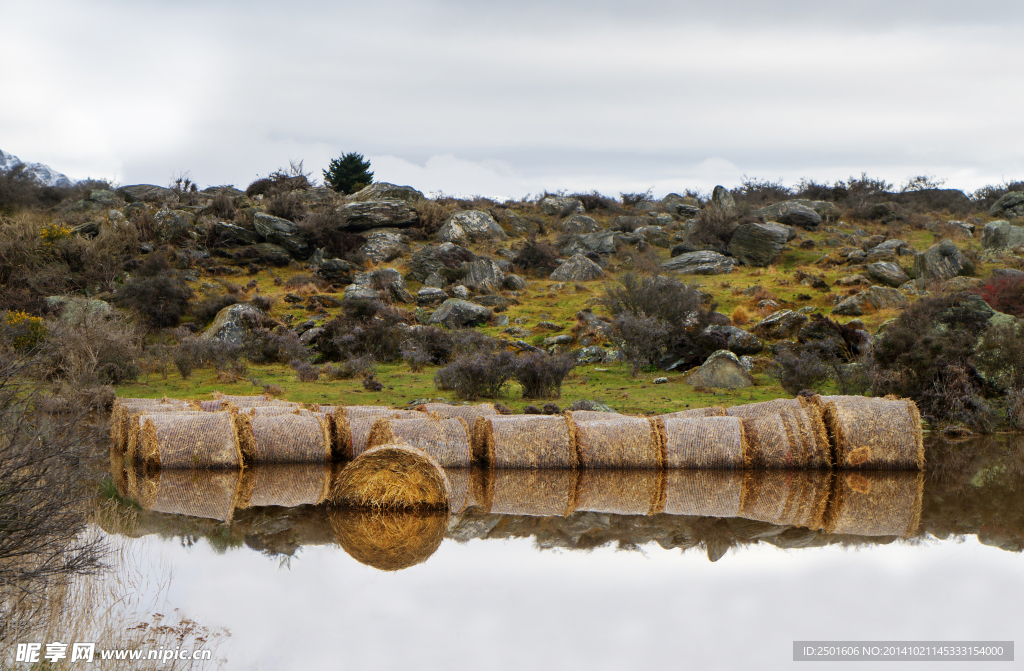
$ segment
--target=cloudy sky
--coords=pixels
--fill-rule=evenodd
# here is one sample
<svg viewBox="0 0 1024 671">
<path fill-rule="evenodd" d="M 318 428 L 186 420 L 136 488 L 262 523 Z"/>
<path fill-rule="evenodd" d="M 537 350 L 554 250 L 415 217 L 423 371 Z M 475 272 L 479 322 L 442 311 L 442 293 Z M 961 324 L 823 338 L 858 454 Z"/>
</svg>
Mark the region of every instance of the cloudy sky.
<svg viewBox="0 0 1024 671">
<path fill-rule="evenodd" d="M 795 184 L 802 178 L 834 180 L 864 171 L 900 184 L 910 175 L 930 174 L 964 190 L 1024 177 L 1024 4 L 1017 0 L 862 0 L 853 4 L 826 1 L 682 0 L 524 0 L 509 2 L 382 0 L 377 2 L 133 0 L 23 2 L 0 0 L 5 56 L 0 61 L 0 149 L 79 178 L 89 176 L 163 185 L 186 170 L 201 186 L 230 183 L 242 186 L 294 160 L 319 177 L 331 158 L 352 150 L 370 158 L 378 180 L 408 184 L 427 192 L 520 197 L 545 190 L 666 192 L 737 185 L 744 175 Z"/>
</svg>

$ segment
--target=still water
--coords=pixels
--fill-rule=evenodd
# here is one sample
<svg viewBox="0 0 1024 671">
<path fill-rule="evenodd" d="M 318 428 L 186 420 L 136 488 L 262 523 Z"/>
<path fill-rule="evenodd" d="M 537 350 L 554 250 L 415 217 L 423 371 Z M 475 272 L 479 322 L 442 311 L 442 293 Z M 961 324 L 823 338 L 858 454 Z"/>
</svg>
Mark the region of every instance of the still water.
<svg viewBox="0 0 1024 671">
<path fill-rule="evenodd" d="M 315 495 L 317 475 L 279 473 L 258 483 L 162 482 L 134 482 L 133 489 L 149 510 L 122 504 L 123 514 L 103 525 L 111 536 L 132 546 L 122 561 L 138 561 L 138 571 L 170 571 L 165 603 L 213 627 L 225 626 L 233 633 L 221 651 L 228 669 L 634 669 L 909 668 L 903 663 L 792 662 L 793 640 L 1014 640 L 1024 624 L 1020 600 L 1024 593 L 1024 502 L 1020 496 L 1024 459 L 1020 442 L 993 439 L 929 445 L 929 473 L 821 476 L 692 474 L 675 477 L 623 474 L 586 481 L 574 474 L 523 481 L 493 473 L 454 473 L 463 484 L 462 510 L 452 515 L 404 519 L 342 514 L 319 505 L 268 506 L 275 496 L 289 505 Z M 978 663 L 950 662 L 940 668 L 978 668 Z M 994 662 L 982 668 L 1016 667 L 1019 662 Z"/>
</svg>

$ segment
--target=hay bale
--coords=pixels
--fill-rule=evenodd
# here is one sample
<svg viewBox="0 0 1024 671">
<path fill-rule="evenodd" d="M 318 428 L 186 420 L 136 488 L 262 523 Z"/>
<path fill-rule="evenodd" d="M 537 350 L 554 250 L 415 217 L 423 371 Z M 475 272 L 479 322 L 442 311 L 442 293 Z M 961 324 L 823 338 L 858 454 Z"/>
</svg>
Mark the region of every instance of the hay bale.
<svg viewBox="0 0 1024 671">
<path fill-rule="evenodd" d="M 803 456 L 803 467 L 810 469 L 826 469 L 831 468 L 833 462 L 831 448 L 823 418 L 823 408 L 813 404 L 809 404 L 797 410 L 790 409 L 781 411 L 781 415 L 790 417 L 795 425 Z"/>
<path fill-rule="evenodd" d="M 662 512 L 665 502 L 664 495 L 665 471 L 646 469 L 618 470 L 597 469 L 580 471 L 578 489 L 574 507 L 576 511 L 585 511 L 627 515 L 652 515 Z"/>
<path fill-rule="evenodd" d="M 565 414 L 571 419 L 576 422 L 587 421 L 605 420 L 624 416 L 619 413 L 597 411 L 581 410 L 575 411 L 567 411 Z"/>
<path fill-rule="evenodd" d="M 923 470 L 925 458 L 920 415 L 916 405 L 911 399 L 883 398 L 870 398 L 853 396 L 820 397 L 824 407 L 824 421 L 834 448 L 835 466 L 840 469 L 889 470 Z"/>
<path fill-rule="evenodd" d="M 421 413 L 421 419 L 396 419 L 382 418 L 377 420 L 371 430 L 367 443 L 368 449 L 381 445 L 400 443 L 410 445 L 424 451 L 437 461 L 443 467 L 455 467 L 468 468 L 472 462 L 472 450 L 469 431 L 466 421 L 459 417 L 444 419 L 437 416 L 426 416 Z"/>
<path fill-rule="evenodd" d="M 500 514 L 539 516 L 566 516 L 574 512 L 578 478 L 578 471 L 559 469 L 544 470 L 526 469 L 497 469 L 490 472 L 491 478 L 487 498 L 491 501 L 490 512 Z"/>
<path fill-rule="evenodd" d="M 443 469 L 434 459 L 421 450 L 409 446 L 393 444 L 375 447 L 365 452 L 350 463 L 341 471 L 333 486 L 331 499 L 337 506 L 364 509 L 425 509 L 448 510 L 451 500 L 451 488 Z"/>
<path fill-rule="evenodd" d="M 483 512 L 490 513 L 493 502 L 493 472 L 489 469 L 475 466 L 470 469 L 470 492 L 469 507 L 479 508 Z"/>
<path fill-rule="evenodd" d="M 924 477 L 921 472 L 847 472 L 838 474 L 834 497 L 825 517 L 824 528 L 827 533 L 866 536 L 885 536 L 908 537 L 913 536 L 919 528 L 923 499 Z"/>
<path fill-rule="evenodd" d="M 224 522 L 231 522 L 239 491 L 240 471 L 176 469 L 166 468 L 148 473 L 141 479 L 139 503 L 143 508 L 157 512 L 218 520 Z"/>
<path fill-rule="evenodd" d="M 719 406 L 712 406 L 710 407 L 691 409 L 658 415 L 661 418 L 682 418 L 680 419 L 691 418 L 716 417 L 726 416 L 726 412 L 724 408 Z"/>
<path fill-rule="evenodd" d="M 154 414 L 163 414 L 164 411 L 159 410 L 155 413 L 151 413 L 147 410 L 141 411 L 130 411 L 128 414 L 127 427 L 127 441 L 125 447 L 125 459 L 133 463 L 141 458 L 140 442 L 140 438 L 144 420 L 148 417 Z M 184 410 L 182 411 L 173 411 L 176 416 L 195 415 L 204 415 L 209 414 L 203 411 Z"/>
<path fill-rule="evenodd" d="M 232 403 L 240 407 L 252 407 L 262 405 L 278 403 L 273 397 L 266 395 L 251 395 L 247 396 L 239 395 L 227 395 L 216 391 L 212 394 L 215 400 L 219 400 L 223 402 Z"/>
<path fill-rule="evenodd" d="M 330 464 L 264 464 L 245 469 L 243 473 L 238 508 L 275 506 L 289 508 L 305 505 L 316 505 L 324 501 L 330 493 L 332 480 L 332 468 Z"/>
<path fill-rule="evenodd" d="M 238 416 L 238 430 L 241 449 L 245 465 L 268 463 L 328 463 L 333 461 L 332 444 L 330 425 L 325 416 L 307 412 L 300 414 L 291 412 L 283 415 L 265 415 L 244 413 Z"/>
<path fill-rule="evenodd" d="M 471 469 L 467 467 L 443 467 L 451 489 L 450 512 L 454 514 L 461 512 L 474 504 L 473 495 L 473 486 Z"/>
<path fill-rule="evenodd" d="M 787 409 L 792 410 L 797 410 L 808 405 L 807 400 L 803 397 L 776 399 L 768 401 L 752 403 L 734 406 L 725 409 L 726 415 L 731 416 L 752 419 L 778 414 L 781 410 Z"/>
<path fill-rule="evenodd" d="M 447 512 L 406 510 L 388 511 L 332 510 L 328 515 L 337 542 L 353 559 L 365 565 L 384 571 L 395 571 L 402 570 L 426 561 L 440 546 L 447 530 L 449 516 Z"/>
<path fill-rule="evenodd" d="M 805 470 L 795 473 L 796 477 L 791 486 L 799 486 L 799 492 L 796 496 L 796 504 L 789 521 L 790 525 L 808 528 L 814 530 L 823 529 L 829 503 L 833 496 L 834 475 L 831 471 L 813 470 Z"/>
<path fill-rule="evenodd" d="M 574 423 L 577 454 L 581 468 L 664 469 L 664 457 L 661 436 L 654 420 L 644 417 L 619 416 L 614 418 L 589 421 L 576 421 L 577 414 L 571 413 L 569 421 Z"/>
<path fill-rule="evenodd" d="M 416 410 L 437 415 L 445 419 L 458 417 L 464 420 L 469 427 L 473 427 L 477 418 L 483 416 L 494 416 L 499 414 L 494 405 L 489 403 L 485 403 L 473 405 L 454 405 L 442 403 L 428 403 L 417 406 Z"/>
<path fill-rule="evenodd" d="M 665 514 L 726 518 L 737 517 L 740 509 L 744 477 L 742 472 L 733 470 L 675 469 L 666 472 L 665 487 L 665 503 L 664 510 Z"/>
<path fill-rule="evenodd" d="M 832 491 L 832 473 L 824 471 L 773 471 L 748 471 L 744 475 L 742 502 L 738 516 L 781 526 L 798 526 L 814 529 L 822 528 Z"/>
<path fill-rule="evenodd" d="M 555 415 L 527 415 L 505 416 L 499 415 L 480 417 L 474 430 L 474 457 L 480 462 L 501 469 L 576 469 L 578 462 L 574 433 L 576 426 L 566 417 Z"/>
<path fill-rule="evenodd" d="M 114 401 L 111 412 L 110 427 L 110 435 L 114 446 L 123 451 L 127 446 L 129 427 L 129 419 L 132 412 L 138 412 L 147 409 L 153 412 L 169 412 L 189 410 L 189 402 L 170 399 L 145 399 L 119 398 Z"/>
<path fill-rule="evenodd" d="M 201 400 L 199 403 L 201 410 L 209 412 L 213 412 L 225 409 L 225 402 L 221 400 Z"/>
<path fill-rule="evenodd" d="M 656 420 L 665 448 L 665 467 L 670 469 L 683 468 L 730 469 L 747 467 L 750 454 L 746 430 L 742 419 L 729 417 L 681 418 L 660 416 Z"/>
<path fill-rule="evenodd" d="M 424 417 L 422 412 L 396 410 L 386 406 L 338 406 L 334 414 L 334 422 L 337 450 L 341 458 L 352 460 L 366 451 L 370 432 L 376 420 L 383 418 L 404 419 L 415 419 Z"/>
<path fill-rule="evenodd" d="M 142 459 L 147 465 L 164 468 L 241 468 L 243 461 L 233 414 L 226 411 L 213 413 L 166 413 L 147 415 L 143 422 L 139 440 Z"/>
<path fill-rule="evenodd" d="M 745 460 L 752 468 L 792 468 L 800 466 L 803 458 L 800 446 L 794 434 L 794 425 L 791 416 L 785 418 L 779 413 L 752 418 L 741 418 L 746 433 L 749 456 Z"/>
</svg>

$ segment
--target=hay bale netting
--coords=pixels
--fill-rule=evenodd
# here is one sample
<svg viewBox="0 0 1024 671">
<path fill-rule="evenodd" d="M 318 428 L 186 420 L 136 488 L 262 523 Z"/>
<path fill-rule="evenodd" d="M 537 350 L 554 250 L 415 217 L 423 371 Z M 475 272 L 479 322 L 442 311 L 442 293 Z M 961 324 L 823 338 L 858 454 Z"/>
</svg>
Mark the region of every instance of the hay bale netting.
<svg viewBox="0 0 1024 671">
<path fill-rule="evenodd" d="M 718 469 L 673 469 L 665 472 L 665 503 L 664 510 L 665 514 L 725 518 L 737 517 L 739 513 L 743 488 L 744 475 L 742 471 Z"/>
<path fill-rule="evenodd" d="M 341 458 L 351 460 L 366 451 L 370 433 L 376 421 L 382 418 L 405 419 L 423 419 L 423 412 L 398 410 L 385 406 L 341 406 L 336 408 L 334 415 L 335 439 L 338 452 Z"/>
<path fill-rule="evenodd" d="M 738 516 L 781 526 L 799 526 L 815 529 L 822 528 L 832 489 L 832 473 L 825 471 L 795 471 L 763 470 L 759 471 L 747 471 L 744 475 L 742 501 Z"/>
<path fill-rule="evenodd" d="M 465 467 L 442 467 L 450 485 L 450 512 L 455 513 L 461 512 L 474 504 L 472 475 L 471 468 Z"/>
<path fill-rule="evenodd" d="M 665 468 L 735 469 L 747 467 L 750 454 L 746 430 L 742 418 L 715 416 L 700 418 L 684 418 L 660 416 L 656 420 L 665 450 Z"/>
<path fill-rule="evenodd" d="M 664 469 L 664 457 L 661 436 L 654 420 L 644 417 L 619 416 L 590 421 L 578 421 L 576 413 L 569 413 L 569 419 L 573 425 L 580 468 Z"/>
<path fill-rule="evenodd" d="M 804 397 L 789 398 L 775 399 L 768 401 L 745 404 L 730 407 L 725 409 L 725 413 L 729 416 L 740 417 L 749 419 L 763 417 L 777 414 L 783 409 L 796 410 L 809 404 Z"/>
<path fill-rule="evenodd" d="M 446 419 L 457 417 L 463 419 L 470 428 L 474 427 L 477 418 L 483 416 L 495 416 L 500 414 L 493 404 L 487 403 L 472 405 L 454 405 L 442 403 L 428 403 L 415 407 L 418 411 L 434 414 Z"/>
<path fill-rule="evenodd" d="M 841 472 L 836 475 L 835 494 L 825 517 L 824 527 L 827 533 L 867 536 L 885 536 L 908 537 L 916 533 L 920 523 L 923 497 L 924 477 L 922 472 Z"/>
<path fill-rule="evenodd" d="M 801 467 L 803 462 L 802 447 L 795 432 L 795 426 L 792 415 L 785 417 L 777 413 L 758 417 L 741 419 L 746 433 L 749 456 L 745 460 L 752 468 L 773 468 L 788 469 Z"/>
<path fill-rule="evenodd" d="M 130 426 L 129 421 L 131 413 L 140 412 L 147 409 L 153 412 L 176 412 L 190 409 L 190 403 L 186 401 L 165 398 L 161 399 L 149 399 L 119 398 L 113 402 L 110 423 L 110 434 L 113 445 L 123 451 L 127 448 L 128 435 Z"/>
<path fill-rule="evenodd" d="M 139 439 L 142 460 L 149 466 L 165 468 L 241 468 L 243 462 L 234 414 L 226 411 L 211 413 L 164 413 L 146 416 L 143 422 Z"/>
<path fill-rule="evenodd" d="M 344 468 L 335 480 L 331 495 L 331 501 L 340 507 L 362 509 L 401 509 L 448 510 L 451 502 L 451 486 L 441 466 L 425 452 L 407 445 L 392 444 L 375 447 L 363 453 Z"/>
<path fill-rule="evenodd" d="M 789 409 L 780 411 L 780 415 L 791 418 L 803 453 L 803 467 L 811 469 L 826 469 L 831 468 L 833 462 L 830 444 L 823 417 L 823 410 L 821 406 L 814 404 L 809 404 L 799 409 Z"/>
<path fill-rule="evenodd" d="M 538 516 L 567 516 L 575 510 L 575 500 L 578 482 L 578 471 L 562 469 L 496 469 L 490 471 L 489 490 L 486 496 L 491 502 L 490 513 L 502 514 Z"/>
<path fill-rule="evenodd" d="M 923 470 L 925 458 L 920 413 L 913 400 L 892 397 L 872 398 L 853 396 L 828 396 L 819 398 L 824 407 L 824 421 L 833 446 L 836 467 L 842 469 L 888 470 Z"/>
<path fill-rule="evenodd" d="M 264 464 L 245 469 L 242 475 L 238 508 L 275 506 L 289 508 L 305 505 L 316 505 L 326 500 L 330 493 L 332 482 L 332 466 L 327 463 L 313 463 L 289 464 Z"/>
<path fill-rule="evenodd" d="M 665 471 L 648 469 L 611 470 L 607 469 L 588 469 L 580 472 L 574 510 L 626 515 L 652 515 L 662 512 L 665 502 L 664 497 Z"/>
<path fill-rule="evenodd" d="M 712 406 L 710 407 L 691 409 L 658 415 L 661 418 L 678 418 L 682 419 L 691 418 L 716 417 L 726 416 L 726 412 L 724 408 L 719 406 Z"/>
<path fill-rule="evenodd" d="M 139 503 L 143 508 L 157 512 L 218 520 L 224 522 L 230 522 L 238 499 L 240 479 L 240 471 L 221 470 L 178 469 L 165 468 L 145 473 L 140 483 Z"/>
<path fill-rule="evenodd" d="M 558 415 L 523 415 L 507 416 L 499 415 L 480 417 L 474 430 L 474 457 L 477 461 L 499 469 L 575 469 L 578 464 L 574 433 L 575 427 L 569 418 Z"/>
<path fill-rule="evenodd" d="M 230 403 L 240 408 L 246 408 L 270 405 L 278 405 L 288 403 L 284 401 L 279 401 L 267 395 L 251 395 L 247 396 L 237 395 L 226 395 L 219 392 L 213 392 L 214 400 L 222 401 L 224 403 Z"/>
<path fill-rule="evenodd" d="M 325 416 L 307 412 L 299 413 L 293 412 L 281 415 L 243 414 L 238 415 L 238 430 L 242 454 L 246 465 L 265 463 L 328 463 L 333 461 L 332 442 L 330 424 Z"/>
<path fill-rule="evenodd" d="M 472 451 L 469 429 L 465 421 L 460 416 L 444 419 L 437 416 L 425 416 L 421 414 L 421 418 L 413 419 L 397 419 L 381 418 L 376 421 L 369 435 L 367 445 L 369 449 L 379 445 L 401 443 L 410 445 L 424 451 L 437 461 L 442 467 L 467 468 L 472 464 Z"/>
<path fill-rule="evenodd" d="M 448 527 L 449 515 L 446 511 L 402 510 L 367 511 L 363 510 L 332 510 L 328 515 L 337 542 L 353 559 L 365 565 L 384 571 L 396 571 L 405 569 L 426 561 L 440 547 Z"/>
<path fill-rule="evenodd" d="M 623 416 L 621 413 L 586 410 L 576 410 L 565 413 L 577 422 L 614 419 Z"/>
<path fill-rule="evenodd" d="M 213 412 L 225 409 L 225 402 L 221 400 L 216 399 L 214 400 L 202 400 L 198 402 L 201 410 L 208 412 Z"/>
<path fill-rule="evenodd" d="M 165 414 L 159 410 L 155 413 L 151 413 L 147 410 L 141 411 L 131 411 L 128 415 L 127 441 L 125 447 L 125 456 L 126 460 L 133 463 L 141 458 L 140 437 L 145 419 L 155 414 Z M 206 415 L 209 413 L 199 410 L 183 410 L 174 412 L 175 416 L 200 415 Z"/>
</svg>

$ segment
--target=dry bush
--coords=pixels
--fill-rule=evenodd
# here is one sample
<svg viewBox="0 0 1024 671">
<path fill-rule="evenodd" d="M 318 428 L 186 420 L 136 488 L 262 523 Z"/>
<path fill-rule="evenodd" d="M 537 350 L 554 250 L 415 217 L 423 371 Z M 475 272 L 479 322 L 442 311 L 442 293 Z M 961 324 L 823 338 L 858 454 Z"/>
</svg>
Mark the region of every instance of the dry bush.
<svg viewBox="0 0 1024 671">
<path fill-rule="evenodd" d="M 419 217 L 420 226 L 426 236 L 430 236 L 438 231 L 450 215 L 456 211 L 456 207 L 454 203 L 450 202 L 441 203 L 434 200 L 425 199 L 412 205 L 417 212 Z"/>
<path fill-rule="evenodd" d="M 730 191 L 738 207 L 744 210 L 755 209 L 781 201 L 793 198 L 793 191 L 780 181 L 763 180 L 744 176 L 739 187 Z"/>
<path fill-rule="evenodd" d="M 313 382 L 318 380 L 320 375 L 320 370 L 316 367 L 307 362 L 296 359 L 289 362 L 289 366 L 296 371 L 297 378 L 301 382 Z"/>
<path fill-rule="evenodd" d="M 734 326 L 741 327 L 750 322 L 750 315 L 747 309 L 742 306 L 737 306 L 732 313 L 731 320 Z"/>
<path fill-rule="evenodd" d="M 241 353 L 241 349 L 238 345 L 215 339 L 209 339 L 199 338 L 189 334 L 181 336 L 178 344 L 172 353 L 172 359 L 175 365 L 183 379 L 188 379 L 194 369 L 208 367 L 223 369 L 229 362 L 236 361 Z"/>
<path fill-rule="evenodd" d="M 141 371 L 137 362 L 142 354 L 142 332 L 123 315 L 115 312 L 106 314 L 82 312 L 72 319 L 53 319 L 47 321 L 48 336 L 39 354 L 39 368 L 47 379 L 63 381 L 72 387 L 84 388 L 110 384 L 115 385 L 136 379 Z"/>
<path fill-rule="evenodd" d="M 496 398 L 516 372 L 516 355 L 507 351 L 496 352 L 481 352 L 461 355 L 435 374 L 435 384 L 438 389 L 451 391 L 459 398 L 470 400 L 481 398 Z"/>
<path fill-rule="evenodd" d="M 521 385 L 523 398 L 560 398 L 562 382 L 576 364 L 575 356 L 567 353 L 554 355 L 533 352 L 519 356 L 516 361 L 514 375 L 515 379 Z"/>
<path fill-rule="evenodd" d="M 306 215 L 306 209 L 300 197 L 295 192 L 288 192 L 274 194 L 266 204 L 267 213 L 273 216 L 296 222 L 300 221 Z"/>
<path fill-rule="evenodd" d="M 512 260 L 513 265 L 522 272 L 530 272 L 546 276 L 559 266 L 559 253 L 554 247 L 544 240 L 538 240 L 536 235 L 531 235 L 528 240 L 523 243 Z"/>
<path fill-rule="evenodd" d="M 306 238 L 316 247 L 323 248 L 327 257 L 352 260 L 352 256 L 360 247 L 366 243 L 366 237 L 349 231 L 344 230 L 345 220 L 341 214 L 333 211 L 309 213 L 298 222 L 298 228 L 302 236 Z"/>
<path fill-rule="evenodd" d="M 738 226 L 739 215 L 735 209 L 709 204 L 700 211 L 690 232 L 688 238 L 691 244 L 705 245 L 721 253 L 727 253 L 729 243 Z"/>
</svg>

